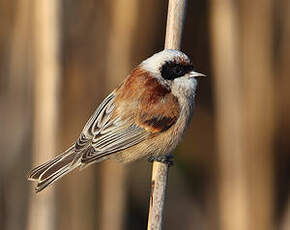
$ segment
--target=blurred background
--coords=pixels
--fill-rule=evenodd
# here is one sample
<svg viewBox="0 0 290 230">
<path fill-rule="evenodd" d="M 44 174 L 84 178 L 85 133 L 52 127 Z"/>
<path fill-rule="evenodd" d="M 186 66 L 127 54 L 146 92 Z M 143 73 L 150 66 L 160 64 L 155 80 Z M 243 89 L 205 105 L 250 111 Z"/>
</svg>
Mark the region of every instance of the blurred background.
<svg viewBox="0 0 290 230">
<path fill-rule="evenodd" d="M 74 172 L 39 194 L 34 193 L 32 184 L 26 181 L 26 175 L 29 169 L 63 151 L 73 143 L 87 120 L 105 96 L 124 79 L 132 68 L 154 53 L 163 49 L 168 1 L 140 0 L 84 0 L 80 1 L 60 0 L 0 0 L 0 189 L 0 230 L 37 229 L 47 230 L 56 229 L 85 230 L 99 229 L 103 230 L 146 229 L 150 190 L 151 164 L 144 159 L 123 167 L 111 161 L 94 165 L 81 172 Z M 196 70 L 209 76 L 200 80 L 196 101 L 195 116 L 182 144 L 175 150 L 175 166 L 170 168 L 165 215 L 165 229 L 273 230 L 290 230 L 290 203 L 289 199 L 290 175 L 290 2 L 286 0 L 205 0 L 188 1 L 187 13 L 182 42 L 182 50 L 191 57 Z"/>
</svg>

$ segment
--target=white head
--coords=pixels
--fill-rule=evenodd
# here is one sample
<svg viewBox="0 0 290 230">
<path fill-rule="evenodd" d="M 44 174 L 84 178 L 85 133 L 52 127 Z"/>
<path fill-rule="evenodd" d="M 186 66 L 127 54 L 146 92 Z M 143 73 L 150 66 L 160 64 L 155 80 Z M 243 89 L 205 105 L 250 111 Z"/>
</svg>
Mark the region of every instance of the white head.
<svg viewBox="0 0 290 230">
<path fill-rule="evenodd" d="M 191 61 L 187 55 L 180 51 L 170 49 L 166 49 L 162 51 L 155 54 L 142 62 L 140 66 L 145 70 L 149 72 L 158 79 L 159 79 L 160 83 L 169 86 L 174 94 L 177 96 L 181 94 L 186 97 L 190 96 L 194 96 L 197 84 L 197 80 L 195 78 L 200 76 L 204 76 L 206 75 L 193 71 L 193 67 Z"/>
</svg>

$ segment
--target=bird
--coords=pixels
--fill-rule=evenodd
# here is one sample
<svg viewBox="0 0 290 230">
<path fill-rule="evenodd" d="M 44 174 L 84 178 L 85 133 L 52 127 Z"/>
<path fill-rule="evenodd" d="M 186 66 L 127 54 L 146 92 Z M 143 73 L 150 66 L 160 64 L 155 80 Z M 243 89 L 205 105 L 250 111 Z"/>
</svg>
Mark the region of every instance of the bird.
<svg viewBox="0 0 290 230">
<path fill-rule="evenodd" d="M 106 97 L 86 123 L 79 137 L 73 145 L 53 159 L 36 167 L 29 172 L 28 176 L 28 180 L 37 182 L 35 189 L 38 193 L 62 177 L 77 168 L 82 169 L 89 165 L 109 159 L 116 160 L 122 163 L 126 163 L 147 157 L 150 162 L 154 160 L 170 164 L 169 155 L 181 140 L 192 118 L 195 102 L 194 103 L 197 85 L 197 77 L 206 76 L 201 73 L 195 72 L 190 58 L 180 50 L 166 49 L 157 53 L 146 59 L 133 69 L 123 82 Z"/>
</svg>

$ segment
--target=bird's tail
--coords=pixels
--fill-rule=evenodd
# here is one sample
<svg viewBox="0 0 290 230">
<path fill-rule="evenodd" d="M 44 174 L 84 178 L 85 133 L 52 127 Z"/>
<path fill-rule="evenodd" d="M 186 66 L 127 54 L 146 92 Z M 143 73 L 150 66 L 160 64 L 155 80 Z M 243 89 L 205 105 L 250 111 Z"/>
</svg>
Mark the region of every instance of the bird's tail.
<svg viewBox="0 0 290 230">
<path fill-rule="evenodd" d="M 75 158 L 76 154 L 74 146 L 72 146 L 63 153 L 57 156 L 53 159 L 36 167 L 29 172 L 28 176 L 28 180 L 34 181 L 38 182 L 37 183 L 36 189 L 35 187 L 36 192 L 39 192 L 59 179 L 73 170 L 81 165 L 81 162 L 76 160 Z"/>
</svg>

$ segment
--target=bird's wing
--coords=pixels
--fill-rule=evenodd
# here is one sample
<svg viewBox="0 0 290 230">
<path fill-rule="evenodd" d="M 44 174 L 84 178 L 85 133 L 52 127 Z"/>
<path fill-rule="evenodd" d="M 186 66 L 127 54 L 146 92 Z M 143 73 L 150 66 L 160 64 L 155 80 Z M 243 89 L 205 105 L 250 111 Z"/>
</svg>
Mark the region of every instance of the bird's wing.
<svg viewBox="0 0 290 230">
<path fill-rule="evenodd" d="M 87 123 L 82 132 L 80 137 L 76 143 L 76 151 L 80 150 L 81 158 L 81 162 L 85 164 L 95 161 L 103 157 L 119 151 L 124 150 L 138 144 L 151 136 L 155 136 L 159 133 L 167 130 L 175 123 L 179 115 L 179 105 L 177 99 L 167 90 L 160 88 L 160 84 L 153 79 L 142 76 L 136 77 L 136 73 L 133 80 L 129 76 L 121 86 L 107 97 L 101 104 Z M 132 84 L 132 81 L 135 81 L 133 85 L 145 85 L 145 87 L 140 88 L 136 92 L 126 84 Z"/>
<path fill-rule="evenodd" d="M 145 139 L 151 134 L 144 129 L 138 126 L 128 119 L 122 119 L 117 115 L 115 115 L 116 108 L 115 97 L 115 92 L 113 92 L 104 100 L 89 120 L 85 126 L 80 136 L 75 145 L 75 150 L 79 152 L 78 156 L 76 156 L 76 160 L 81 159 L 82 164 L 86 164 L 97 160 L 103 157 L 130 147 L 139 143 Z"/>
</svg>

